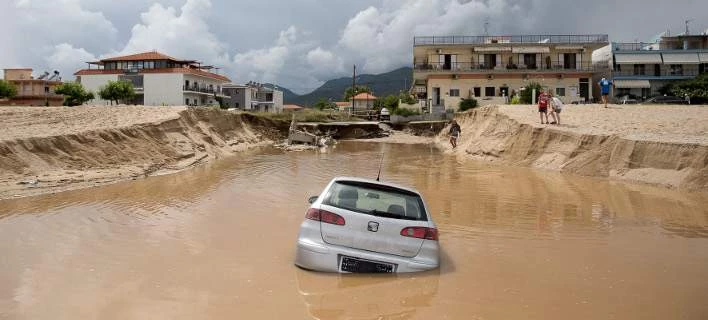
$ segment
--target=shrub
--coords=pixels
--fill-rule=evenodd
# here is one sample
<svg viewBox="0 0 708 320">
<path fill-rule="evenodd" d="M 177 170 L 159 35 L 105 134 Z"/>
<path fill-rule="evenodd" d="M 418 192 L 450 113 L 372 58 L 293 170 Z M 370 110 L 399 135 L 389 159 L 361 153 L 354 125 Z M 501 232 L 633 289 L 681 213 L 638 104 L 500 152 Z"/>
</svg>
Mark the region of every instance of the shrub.
<svg viewBox="0 0 708 320">
<path fill-rule="evenodd" d="M 394 115 L 405 116 L 409 116 L 420 115 L 420 112 L 416 110 L 413 110 L 405 108 L 397 108 L 392 112 Z"/>
<path fill-rule="evenodd" d="M 476 107 L 478 106 L 478 103 L 476 99 L 472 98 L 468 98 L 466 99 L 462 99 L 459 104 L 459 110 L 463 112 Z"/>
<path fill-rule="evenodd" d="M 416 104 L 417 102 L 417 101 L 414 97 L 409 94 L 405 93 L 403 93 L 400 95 L 401 101 L 402 103 L 411 105 L 412 104 Z"/>
<path fill-rule="evenodd" d="M 510 104 L 515 105 L 517 105 L 521 103 L 521 100 L 519 96 L 517 95 L 516 95 L 511 98 Z"/>
<path fill-rule="evenodd" d="M 536 82 L 532 82 L 530 83 L 524 87 L 524 90 L 521 90 L 520 95 L 520 102 L 524 104 L 532 104 L 533 101 L 532 96 L 534 88 L 537 96 L 542 88 L 541 84 L 540 84 Z"/>
<path fill-rule="evenodd" d="M 81 84 L 76 82 L 65 82 L 55 88 L 55 93 L 64 95 L 64 100 L 63 104 L 66 106 L 75 106 L 84 104 L 86 102 L 94 99 L 94 94 L 91 92 L 87 92 Z"/>
<path fill-rule="evenodd" d="M 0 80 L 0 98 L 10 98 L 14 97 L 17 93 L 17 89 L 16 89 L 15 85 L 8 81 L 4 80 Z"/>
</svg>

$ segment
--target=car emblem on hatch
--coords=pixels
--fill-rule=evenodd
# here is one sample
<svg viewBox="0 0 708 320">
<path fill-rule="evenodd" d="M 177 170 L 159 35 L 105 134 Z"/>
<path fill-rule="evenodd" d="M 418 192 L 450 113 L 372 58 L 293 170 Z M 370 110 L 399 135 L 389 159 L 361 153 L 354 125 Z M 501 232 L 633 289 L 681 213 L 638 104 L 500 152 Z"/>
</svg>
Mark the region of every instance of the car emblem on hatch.
<svg viewBox="0 0 708 320">
<path fill-rule="evenodd" d="M 369 222 L 368 223 L 368 231 L 375 232 L 377 232 L 379 227 L 379 223 L 371 221 Z"/>
</svg>

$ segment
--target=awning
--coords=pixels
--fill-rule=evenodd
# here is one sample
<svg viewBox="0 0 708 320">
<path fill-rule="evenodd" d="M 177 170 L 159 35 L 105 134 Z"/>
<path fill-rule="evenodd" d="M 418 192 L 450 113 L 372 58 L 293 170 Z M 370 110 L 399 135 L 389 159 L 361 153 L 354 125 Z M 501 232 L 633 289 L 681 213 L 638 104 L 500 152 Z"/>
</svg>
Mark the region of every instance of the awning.
<svg viewBox="0 0 708 320">
<path fill-rule="evenodd" d="M 618 53 L 614 55 L 615 63 L 620 64 L 662 64 L 662 59 L 660 53 Z"/>
<path fill-rule="evenodd" d="M 550 52 L 550 48 L 548 47 L 516 47 L 512 48 L 512 53 L 548 53 Z"/>
<path fill-rule="evenodd" d="M 511 51 L 512 48 L 510 47 L 499 47 L 493 46 L 491 47 L 475 47 L 474 50 L 476 52 L 506 52 Z"/>
<path fill-rule="evenodd" d="M 583 46 L 579 46 L 560 45 L 555 47 L 555 49 L 559 51 L 574 51 L 583 50 L 584 48 Z"/>
<path fill-rule="evenodd" d="M 702 63 L 708 63 L 708 53 L 699 53 L 699 61 Z"/>
<path fill-rule="evenodd" d="M 699 58 L 697 53 L 662 53 L 664 64 L 699 64 Z"/>
<path fill-rule="evenodd" d="M 615 79 L 614 84 L 616 88 L 624 88 L 628 89 L 637 88 L 650 88 L 650 84 L 648 80 L 616 80 Z"/>
</svg>

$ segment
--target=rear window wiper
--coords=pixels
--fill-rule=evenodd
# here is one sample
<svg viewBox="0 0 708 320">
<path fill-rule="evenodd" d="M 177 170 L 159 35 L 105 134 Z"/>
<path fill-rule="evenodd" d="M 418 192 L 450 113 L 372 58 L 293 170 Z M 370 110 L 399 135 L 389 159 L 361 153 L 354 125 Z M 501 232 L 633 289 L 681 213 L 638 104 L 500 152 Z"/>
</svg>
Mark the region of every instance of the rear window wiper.
<svg viewBox="0 0 708 320">
<path fill-rule="evenodd" d="M 367 213 L 375 216 L 391 218 L 397 219 L 410 220 L 416 221 L 418 219 L 411 217 L 403 216 L 395 214 L 389 213 L 389 212 L 372 209 Z"/>
</svg>

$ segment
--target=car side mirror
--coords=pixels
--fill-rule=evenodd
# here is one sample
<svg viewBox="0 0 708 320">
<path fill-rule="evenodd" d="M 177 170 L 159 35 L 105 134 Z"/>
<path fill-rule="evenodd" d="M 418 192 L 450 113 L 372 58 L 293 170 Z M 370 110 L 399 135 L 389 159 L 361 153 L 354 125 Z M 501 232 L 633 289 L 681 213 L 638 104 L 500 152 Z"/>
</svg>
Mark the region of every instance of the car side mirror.
<svg viewBox="0 0 708 320">
<path fill-rule="evenodd" d="M 311 205 L 312 204 L 317 201 L 318 197 L 319 196 L 312 196 L 310 197 L 309 197 L 308 201 Z"/>
</svg>

